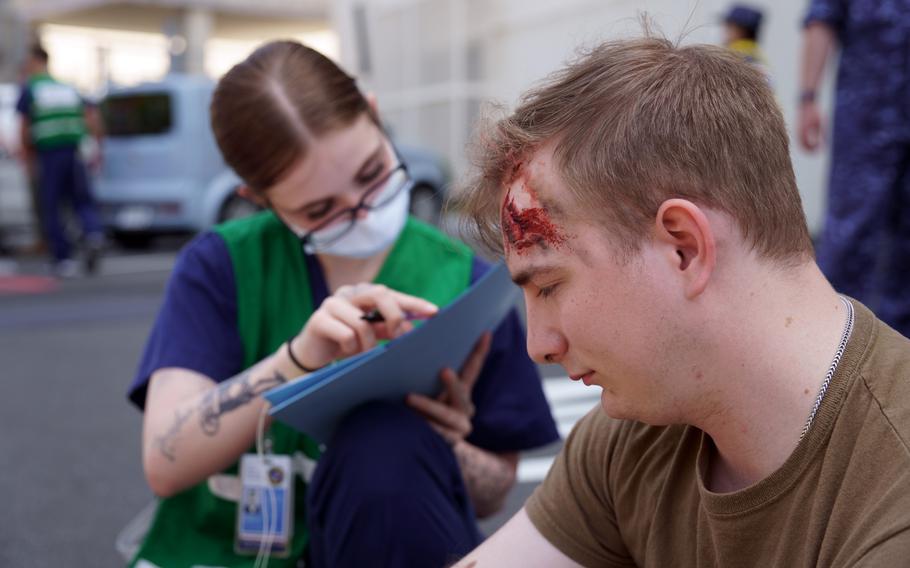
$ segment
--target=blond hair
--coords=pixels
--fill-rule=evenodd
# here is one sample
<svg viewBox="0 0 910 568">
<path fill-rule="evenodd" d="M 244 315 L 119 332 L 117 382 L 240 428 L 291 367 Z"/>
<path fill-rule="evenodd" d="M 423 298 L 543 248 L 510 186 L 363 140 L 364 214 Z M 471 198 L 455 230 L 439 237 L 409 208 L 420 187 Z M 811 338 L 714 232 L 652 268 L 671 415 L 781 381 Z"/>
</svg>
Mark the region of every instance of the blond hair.
<svg viewBox="0 0 910 568">
<path fill-rule="evenodd" d="M 508 183 L 517 166 L 531 157 L 542 145 L 553 142 L 555 170 L 575 200 L 571 211 L 604 224 L 612 239 L 628 253 L 637 251 L 662 202 L 675 196 L 726 213 L 735 220 L 745 240 L 763 257 L 789 262 L 811 258 L 812 247 L 789 155 L 788 137 L 782 116 L 764 74 L 726 49 L 707 45 L 678 46 L 663 38 L 645 38 L 604 42 L 524 95 L 513 114 L 480 127 L 473 150 L 477 173 L 457 194 L 454 206 L 467 216 L 469 230 L 492 250 L 501 251 L 499 215 L 503 184 Z"/>
</svg>

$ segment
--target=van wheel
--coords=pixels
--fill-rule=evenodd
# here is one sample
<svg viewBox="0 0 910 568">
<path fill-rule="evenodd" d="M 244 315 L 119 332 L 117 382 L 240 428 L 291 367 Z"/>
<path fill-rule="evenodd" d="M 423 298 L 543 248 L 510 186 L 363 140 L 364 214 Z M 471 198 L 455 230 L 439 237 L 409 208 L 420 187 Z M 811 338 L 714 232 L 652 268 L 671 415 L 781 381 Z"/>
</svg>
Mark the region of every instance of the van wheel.
<svg viewBox="0 0 910 568">
<path fill-rule="evenodd" d="M 115 243 L 125 250 L 147 250 L 151 247 L 154 237 L 153 233 L 141 231 L 114 231 L 111 236 Z"/>
<path fill-rule="evenodd" d="M 426 184 L 418 184 L 411 190 L 410 205 L 410 211 L 412 215 L 428 223 L 436 225 L 440 220 L 442 205 L 442 197 L 440 192 L 433 186 Z"/>
<path fill-rule="evenodd" d="M 254 214 L 262 210 L 259 206 L 235 193 L 233 193 L 223 203 L 219 212 L 218 219 L 219 223 L 232 220 L 244 218 Z"/>
</svg>

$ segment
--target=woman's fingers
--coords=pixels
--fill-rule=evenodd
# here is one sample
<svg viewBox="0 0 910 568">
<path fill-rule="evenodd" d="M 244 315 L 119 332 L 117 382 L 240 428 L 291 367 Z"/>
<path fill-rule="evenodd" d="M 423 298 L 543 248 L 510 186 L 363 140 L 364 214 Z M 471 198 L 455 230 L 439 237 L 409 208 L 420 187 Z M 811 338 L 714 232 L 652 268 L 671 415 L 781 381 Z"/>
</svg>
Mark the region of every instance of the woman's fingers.
<svg viewBox="0 0 910 568">
<path fill-rule="evenodd" d="M 439 309 L 434 305 L 420 298 L 392 290 L 382 285 L 366 283 L 342 286 L 316 310 L 294 342 L 294 353 L 306 355 L 308 361 L 319 362 L 319 367 L 340 356 L 352 355 L 373 348 L 379 339 L 389 339 L 398 336 L 414 328 L 408 318 L 433 316 Z M 364 313 L 376 309 L 382 317 L 382 321 L 372 323 L 363 319 Z"/>
<path fill-rule="evenodd" d="M 394 302 L 398 310 L 405 312 L 410 318 L 425 318 L 434 315 L 438 312 L 438 306 L 424 299 L 397 291 L 380 284 L 366 284 L 349 287 L 340 288 L 336 294 L 344 296 L 354 304 L 364 309 L 380 308 L 381 313 L 383 307 L 379 304 L 380 300 L 386 305 L 386 301 Z M 383 313 L 384 317 L 388 314 Z"/>
<path fill-rule="evenodd" d="M 446 368 L 440 373 L 440 377 L 444 385 L 445 389 L 442 397 L 438 402 L 454 408 L 466 415 L 469 419 L 473 417 L 475 413 L 475 408 L 471 398 L 471 392 L 470 385 L 466 384 L 463 378 L 458 376 L 452 369 Z"/>
<path fill-rule="evenodd" d="M 412 318 L 428 318 L 438 312 L 437 306 L 421 298 L 402 293 L 377 284 L 366 284 L 340 288 L 336 293 L 364 312 L 368 312 L 375 309 L 381 314 L 384 326 L 375 324 L 379 337 L 386 338 L 396 337 L 412 329 L 413 325 L 407 319 Z"/>
<path fill-rule="evenodd" d="M 476 410 L 472 400 L 472 390 L 489 352 L 492 339 L 491 333 L 486 333 L 481 336 L 463 365 L 460 374 L 447 367 L 440 372 L 440 379 L 445 387 L 435 400 L 419 395 L 408 395 L 407 402 L 427 419 L 437 432 L 453 444 L 467 436 L 471 431 L 473 418 Z"/>
<path fill-rule="evenodd" d="M 422 395 L 414 394 L 409 394 L 406 400 L 408 405 L 415 409 L 432 423 L 455 432 L 459 433 L 462 438 L 466 436 L 470 433 L 472 427 L 470 418 L 466 415 L 446 405 L 431 399 Z"/>
<path fill-rule="evenodd" d="M 384 330 L 388 337 L 396 337 L 401 334 L 403 325 L 406 321 L 406 313 L 399 305 L 392 294 L 383 293 L 385 294 L 378 294 L 375 299 L 375 309 L 377 309 L 384 319 Z"/>
<path fill-rule="evenodd" d="M 315 322 L 317 327 L 313 330 L 324 338 L 337 345 L 338 351 L 343 354 L 353 353 L 358 351 L 360 347 L 360 343 L 356 332 L 342 322 L 331 317 L 325 317 L 321 321 Z"/>
<path fill-rule="evenodd" d="M 392 290 L 391 292 L 400 307 L 410 315 L 408 316 L 414 319 L 431 317 L 438 312 L 438 307 L 434 304 L 421 298 Z"/>
<path fill-rule="evenodd" d="M 357 285 L 340 287 L 334 295 L 342 297 L 347 299 L 356 305 L 363 306 L 375 307 L 376 299 L 384 296 L 392 298 L 402 310 L 424 317 L 434 315 L 438 310 L 438 306 L 422 298 L 391 289 L 381 284 L 362 283 Z"/>
<path fill-rule="evenodd" d="M 328 315 L 352 329 L 356 334 L 360 344 L 360 351 L 366 350 L 375 346 L 377 342 L 376 335 L 372 326 L 370 323 L 362 319 L 363 312 L 357 307 L 344 299 L 333 296 L 326 299 L 323 306 Z"/>
</svg>

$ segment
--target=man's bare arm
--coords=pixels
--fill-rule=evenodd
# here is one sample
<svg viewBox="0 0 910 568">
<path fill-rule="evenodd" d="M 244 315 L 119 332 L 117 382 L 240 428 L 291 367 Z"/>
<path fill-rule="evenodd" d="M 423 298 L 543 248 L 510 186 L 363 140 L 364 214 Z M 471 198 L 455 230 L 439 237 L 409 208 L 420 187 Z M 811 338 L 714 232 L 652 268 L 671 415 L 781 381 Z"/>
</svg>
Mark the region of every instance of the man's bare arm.
<svg viewBox="0 0 910 568">
<path fill-rule="evenodd" d="M 485 568 L 507 566 L 520 566 L 524 568 L 573 568 L 581 566 L 562 553 L 542 536 L 531 522 L 523 507 L 519 512 L 491 537 L 457 564 L 454 568 Z"/>
<path fill-rule="evenodd" d="M 803 35 L 804 42 L 800 75 L 800 90 L 805 91 L 816 91 L 820 85 L 825 66 L 836 42 L 836 34 L 834 29 L 829 25 L 819 22 L 813 22 L 807 26 Z"/>
<path fill-rule="evenodd" d="M 813 22 L 808 25 L 803 34 L 804 40 L 800 77 L 800 95 L 798 123 L 798 131 L 799 140 L 803 148 L 810 151 L 814 151 L 820 146 L 823 135 L 823 123 L 821 113 L 816 94 L 819 87 L 827 60 L 836 43 L 836 31 L 828 25 L 820 22 Z"/>
</svg>

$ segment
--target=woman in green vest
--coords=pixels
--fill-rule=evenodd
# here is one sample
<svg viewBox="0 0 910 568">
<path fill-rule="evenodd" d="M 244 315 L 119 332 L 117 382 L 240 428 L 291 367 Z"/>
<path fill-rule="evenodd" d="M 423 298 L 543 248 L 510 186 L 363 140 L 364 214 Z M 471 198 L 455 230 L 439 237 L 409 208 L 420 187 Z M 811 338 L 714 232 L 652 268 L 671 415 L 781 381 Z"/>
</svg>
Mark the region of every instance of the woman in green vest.
<svg viewBox="0 0 910 568">
<path fill-rule="evenodd" d="M 260 395 L 268 389 L 410 329 L 405 315 L 425 316 L 451 301 L 487 269 L 466 246 L 407 216 L 410 178 L 371 104 L 348 75 L 320 53 L 292 41 L 264 45 L 222 77 L 212 98 L 212 130 L 226 161 L 244 181 L 242 193 L 267 209 L 256 216 L 222 225 L 196 238 L 180 254 L 129 396 L 144 411 L 143 464 L 150 487 L 161 499 L 152 525 L 132 564 L 139 567 L 252 566 L 267 552 L 270 566 L 444 566 L 476 546 L 481 539 L 475 519 L 498 511 L 515 479 L 518 452 L 549 443 L 559 438 L 535 369 L 524 351 L 524 334 L 514 314 L 481 341 L 460 370 L 442 370 L 439 398 L 410 395 L 399 404 L 368 404 L 345 419 L 326 449 L 279 423 L 270 424 L 263 446 L 272 457 L 267 468 L 249 455 L 267 404 Z M 370 324 L 361 316 L 378 308 L 386 322 Z M 266 528 L 259 522 L 265 509 L 281 521 Z M 281 491 L 261 492 L 266 479 Z"/>
</svg>

